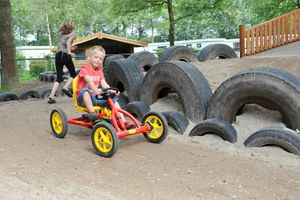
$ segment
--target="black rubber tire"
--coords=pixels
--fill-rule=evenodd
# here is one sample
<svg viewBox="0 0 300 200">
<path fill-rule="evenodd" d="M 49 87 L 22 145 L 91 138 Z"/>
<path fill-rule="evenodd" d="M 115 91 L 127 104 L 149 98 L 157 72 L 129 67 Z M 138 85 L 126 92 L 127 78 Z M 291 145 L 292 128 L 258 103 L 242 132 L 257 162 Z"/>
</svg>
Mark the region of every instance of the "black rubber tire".
<svg viewBox="0 0 300 200">
<path fill-rule="evenodd" d="M 244 104 L 257 104 L 263 107 L 271 107 L 279 111 L 281 114 L 286 126 L 294 130 L 300 128 L 300 80 L 291 74 L 281 70 L 268 67 L 263 67 L 243 72 L 232 77 L 221 84 L 214 93 L 207 112 L 207 118 L 219 118 L 231 123 L 233 122 L 238 111 Z"/>
<path fill-rule="evenodd" d="M 149 52 L 145 51 L 144 52 L 140 52 L 132 54 L 127 58 L 130 59 L 131 59 L 137 63 L 139 69 L 143 72 L 145 72 L 149 71 L 151 67 L 158 63 L 158 60 L 156 56 Z"/>
<path fill-rule="evenodd" d="M 148 123 L 151 127 L 151 129 L 149 133 L 143 133 L 144 136 L 149 142 L 154 143 L 159 143 L 161 142 L 167 137 L 168 133 L 168 124 L 166 119 L 163 114 L 156 112 L 149 112 L 143 117 L 142 122 L 143 123 Z M 158 134 L 160 135 L 156 138 L 153 138 L 153 132 L 154 134 L 154 135 Z M 152 124 L 156 123 L 155 124 L 155 125 Z"/>
<path fill-rule="evenodd" d="M 269 127 L 257 131 L 249 136 L 243 144 L 247 147 L 261 147 L 269 145 L 272 145 L 279 146 L 289 152 L 298 155 L 300 155 L 300 135 L 295 131 L 287 128 L 281 127 Z"/>
<path fill-rule="evenodd" d="M 144 115 L 150 111 L 150 106 L 144 102 L 140 101 L 133 101 L 135 102 L 131 102 L 127 104 L 126 111 L 128 112 L 135 117 L 140 121 L 142 120 Z"/>
<path fill-rule="evenodd" d="M 12 100 L 19 100 L 19 98 L 16 94 L 10 93 L 1 93 L 0 96 L 0 102 L 2 102 Z"/>
<path fill-rule="evenodd" d="M 189 124 L 189 122 L 185 116 L 179 112 L 173 111 L 169 111 L 167 112 L 162 112 L 162 113 L 165 117 L 169 125 L 175 129 L 179 134 L 183 135 L 186 130 L 186 129 Z"/>
<path fill-rule="evenodd" d="M 215 134 L 219 136 L 224 140 L 234 143 L 237 141 L 237 133 L 235 128 L 229 123 L 220 119 L 208 119 L 199 123 L 193 128 L 189 134 L 189 136 L 202 136 L 206 134 Z"/>
<path fill-rule="evenodd" d="M 162 55 L 160 59 L 160 61 L 173 61 L 178 60 L 176 61 L 191 62 L 197 62 L 198 60 L 197 55 L 189 48 L 185 46 L 170 46 L 172 47 L 168 47 Z"/>
<path fill-rule="evenodd" d="M 52 131 L 52 133 L 55 137 L 60 138 L 64 138 L 66 135 L 68 131 L 68 120 L 66 115 L 64 111 L 58 108 L 54 109 L 53 109 L 50 114 L 50 124 Z M 59 128 L 55 127 L 60 125 L 62 126 L 60 131 L 62 132 L 57 132 Z"/>
<path fill-rule="evenodd" d="M 161 62 L 152 67 L 145 76 L 143 80 L 140 92 L 140 100 L 150 105 L 157 101 L 162 95 L 165 95 L 165 91 L 172 91 L 176 92 L 179 96 L 182 102 L 183 106 L 183 111 L 186 117 L 192 121 L 197 123 L 204 119 L 209 102 L 212 95 L 212 91 L 208 82 L 204 75 L 194 66 L 189 63 L 184 62 L 180 61 L 170 61 L 168 62 Z"/>
<path fill-rule="evenodd" d="M 117 54 L 115 55 L 107 55 L 104 60 L 103 68 L 103 72 L 106 80 L 109 84 L 110 80 L 108 73 L 108 70 L 109 66 L 112 61 L 120 59 L 124 59 L 124 56 Z"/>
<path fill-rule="evenodd" d="M 108 84 L 112 87 L 118 88 L 121 93 L 122 93 L 127 90 L 127 96 L 130 102 L 139 100 L 139 92 L 143 77 L 142 73 L 138 68 L 136 63 L 130 59 L 119 59 L 111 62 L 109 67 L 108 70 L 108 74 L 110 78 L 110 83 Z"/>
<path fill-rule="evenodd" d="M 98 122 L 93 128 L 91 137 L 93 146 L 96 152 L 99 156 L 106 157 L 111 157 L 117 152 L 119 145 L 119 143 L 117 135 L 112 125 L 106 122 Z M 97 131 L 102 131 L 98 129 L 103 129 L 103 134 L 110 134 L 112 141 L 111 140 L 112 145 L 111 150 L 107 151 L 109 152 L 104 152 L 99 149 L 99 147 L 96 143 L 95 139 Z"/>
<path fill-rule="evenodd" d="M 120 105 L 120 106 L 122 109 L 126 109 L 129 102 L 129 100 L 127 96 L 125 94 L 121 93 L 120 93 L 118 97 L 118 101 Z"/>
<path fill-rule="evenodd" d="M 206 61 L 206 60 L 219 58 L 220 59 L 237 58 L 237 55 L 233 49 L 229 46 L 225 44 L 211 44 L 203 48 L 198 56 L 199 61 L 202 62 Z"/>
<path fill-rule="evenodd" d="M 35 98 L 40 99 L 41 97 L 39 93 L 37 91 L 33 90 L 29 90 L 25 92 L 20 95 L 19 98 L 21 100 L 25 100 L 29 98 Z"/>
</svg>

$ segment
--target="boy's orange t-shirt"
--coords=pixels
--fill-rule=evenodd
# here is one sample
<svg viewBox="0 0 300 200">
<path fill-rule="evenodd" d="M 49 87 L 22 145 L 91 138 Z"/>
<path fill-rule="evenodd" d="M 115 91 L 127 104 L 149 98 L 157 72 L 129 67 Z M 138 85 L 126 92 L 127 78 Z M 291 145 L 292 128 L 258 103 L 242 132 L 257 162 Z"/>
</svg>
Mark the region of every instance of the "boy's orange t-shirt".
<svg viewBox="0 0 300 200">
<path fill-rule="evenodd" d="M 89 65 L 84 65 L 86 66 L 82 66 L 78 75 L 78 79 L 77 90 L 76 89 L 77 96 L 78 96 L 81 89 L 86 88 L 90 89 L 87 84 L 85 80 L 84 81 L 84 76 L 88 75 L 97 87 L 104 78 L 103 71 L 102 69 L 98 67 L 94 70 L 93 71 Z M 92 92 L 93 94 L 93 91 Z"/>
</svg>

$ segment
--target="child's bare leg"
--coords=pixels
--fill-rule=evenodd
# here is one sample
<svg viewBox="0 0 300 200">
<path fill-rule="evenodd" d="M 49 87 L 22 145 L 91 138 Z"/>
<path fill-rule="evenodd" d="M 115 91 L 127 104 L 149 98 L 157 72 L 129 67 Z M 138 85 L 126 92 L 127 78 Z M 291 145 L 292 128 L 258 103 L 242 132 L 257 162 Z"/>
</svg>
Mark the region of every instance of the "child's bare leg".
<svg viewBox="0 0 300 200">
<path fill-rule="evenodd" d="M 124 116 L 123 113 L 119 113 L 122 120 L 124 123 L 126 121 Z M 115 102 L 115 105 L 117 108 L 121 108 L 119 103 L 117 102 Z"/>
<path fill-rule="evenodd" d="M 71 76 L 67 81 L 63 87 L 64 89 L 68 90 L 68 89 L 71 84 L 73 80 L 73 79 Z"/>
<path fill-rule="evenodd" d="M 89 92 L 85 91 L 87 92 L 84 92 L 83 99 L 84 104 L 87 109 L 88 109 L 89 113 L 92 113 L 96 111 L 94 110 L 92 100 L 90 95 Z"/>
</svg>

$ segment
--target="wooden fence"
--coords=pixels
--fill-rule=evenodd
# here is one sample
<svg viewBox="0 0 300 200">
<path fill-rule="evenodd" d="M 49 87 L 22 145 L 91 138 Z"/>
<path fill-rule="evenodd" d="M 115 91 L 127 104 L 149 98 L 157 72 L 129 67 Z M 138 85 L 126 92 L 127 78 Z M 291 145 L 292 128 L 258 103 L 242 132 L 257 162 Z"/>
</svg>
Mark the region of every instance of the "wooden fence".
<svg viewBox="0 0 300 200">
<path fill-rule="evenodd" d="M 244 29 L 244 25 L 240 25 L 240 57 L 251 55 L 264 51 L 274 48 L 300 40 L 300 9 L 294 11 L 273 19 L 263 23 L 259 24 L 248 29 Z"/>
</svg>

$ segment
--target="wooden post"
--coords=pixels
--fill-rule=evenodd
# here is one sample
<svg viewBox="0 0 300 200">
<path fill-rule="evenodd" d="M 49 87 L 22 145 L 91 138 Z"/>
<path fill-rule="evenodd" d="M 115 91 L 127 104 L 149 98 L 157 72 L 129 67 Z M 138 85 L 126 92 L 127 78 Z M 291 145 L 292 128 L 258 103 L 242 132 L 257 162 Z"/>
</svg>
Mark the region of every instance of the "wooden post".
<svg viewBox="0 0 300 200">
<path fill-rule="evenodd" d="M 240 37 L 240 58 L 244 57 L 245 51 L 245 43 L 244 38 L 245 40 L 244 33 L 244 25 L 240 25 L 239 27 Z"/>
</svg>

